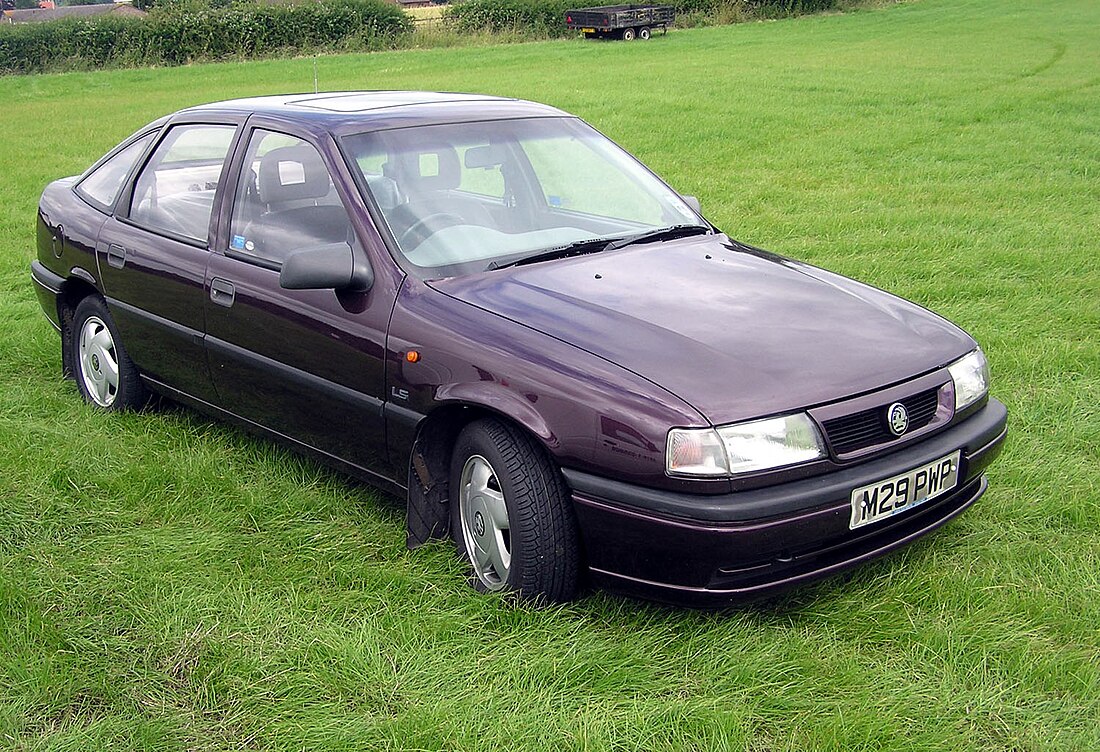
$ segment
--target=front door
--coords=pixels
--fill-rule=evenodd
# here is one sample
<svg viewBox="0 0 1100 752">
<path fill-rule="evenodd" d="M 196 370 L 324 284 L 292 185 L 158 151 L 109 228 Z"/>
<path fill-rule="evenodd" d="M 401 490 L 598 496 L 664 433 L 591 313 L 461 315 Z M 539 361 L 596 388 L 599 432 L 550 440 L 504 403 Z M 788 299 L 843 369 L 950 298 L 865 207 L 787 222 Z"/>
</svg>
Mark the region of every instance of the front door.
<svg viewBox="0 0 1100 752">
<path fill-rule="evenodd" d="M 362 293 L 339 293 L 333 290 L 286 290 L 279 286 L 279 270 L 283 261 L 295 251 L 347 242 L 357 254 L 363 252 L 329 168 L 316 147 L 302 138 L 255 127 L 250 133 L 236 184 L 225 247 L 212 254 L 207 268 L 206 343 L 213 381 L 222 405 L 240 417 L 373 474 L 388 477 L 383 416 L 385 333 L 393 303 L 392 295 L 377 288 Z"/>
</svg>

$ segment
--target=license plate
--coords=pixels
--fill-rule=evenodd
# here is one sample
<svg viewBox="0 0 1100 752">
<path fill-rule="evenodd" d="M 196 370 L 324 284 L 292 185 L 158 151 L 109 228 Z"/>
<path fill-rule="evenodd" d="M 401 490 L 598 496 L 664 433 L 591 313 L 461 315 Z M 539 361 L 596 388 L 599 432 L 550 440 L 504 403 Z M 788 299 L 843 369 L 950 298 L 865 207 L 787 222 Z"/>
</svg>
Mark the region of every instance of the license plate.
<svg viewBox="0 0 1100 752">
<path fill-rule="evenodd" d="M 587 33 L 593 33 L 595 32 L 595 28 L 581 28 L 582 32 Z"/>
<path fill-rule="evenodd" d="M 853 490 L 851 494 L 851 507 L 850 530 L 888 518 L 937 497 L 953 489 L 958 481 L 960 450 L 952 454 L 898 475 Z"/>
</svg>

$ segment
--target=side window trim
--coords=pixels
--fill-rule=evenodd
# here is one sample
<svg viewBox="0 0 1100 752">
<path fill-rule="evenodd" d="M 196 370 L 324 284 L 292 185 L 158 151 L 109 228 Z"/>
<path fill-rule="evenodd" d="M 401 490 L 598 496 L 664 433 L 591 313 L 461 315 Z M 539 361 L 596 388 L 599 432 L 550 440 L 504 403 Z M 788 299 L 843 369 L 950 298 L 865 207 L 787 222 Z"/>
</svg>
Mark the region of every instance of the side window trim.
<svg viewBox="0 0 1100 752">
<path fill-rule="evenodd" d="M 159 141 L 158 130 L 164 126 L 162 125 L 141 132 L 123 142 L 98 160 L 81 175 L 72 189 L 75 195 L 91 207 L 108 215 L 112 214 L 119 203 L 119 199 L 127 192 L 137 172 L 147 159 L 154 144 Z M 106 205 L 97 201 L 81 189 L 83 183 L 102 166 L 137 142 L 152 135 L 148 143 L 131 166 L 123 178 L 121 187 L 116 194 L 112 204 Z"/>
<path fill-rule="evenodd" d="M 248 116 L 219 115 L 177 117 L 162 125 L 160 131 L 129 175 L 123 189 L 116 199 L 114 216 L 117 220 L 132 227 L 194 247 L 211 250 L 218 239 L 219 208 L 226 190 L 226 179 L 233 166 Z M 161 228 L 149 227 L 132 220 L 129 215 L 136 182 L 161 144 L 173 128 L 180 126 L 203 126 L 201 125 L 234 127 L 235 131 L 224 160 L 218 185 L 215 192 L 206 241 L 201 241 Z"/>
</svg>

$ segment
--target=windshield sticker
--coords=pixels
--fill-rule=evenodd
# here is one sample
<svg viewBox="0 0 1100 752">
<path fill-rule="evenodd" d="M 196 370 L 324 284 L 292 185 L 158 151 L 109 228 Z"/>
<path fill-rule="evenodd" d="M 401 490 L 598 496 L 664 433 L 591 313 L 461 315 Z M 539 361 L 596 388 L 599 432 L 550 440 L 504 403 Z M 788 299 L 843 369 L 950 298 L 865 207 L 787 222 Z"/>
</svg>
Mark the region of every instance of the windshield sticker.
<svg viewBox="0 0 1100 752">
<path fill-rule="evenodd" d="M 547 197 L 550 205 L 556 207 L 560 207 L 564 204 L 561 196 L 551 195 Z"/>
<path fill-rule="evenodd" d="M 240 235 L 234 235 L 232 238 L 230 247 L 235 250 L 244 250 L 246 245 L 246 240 L 244 236 Z"/>
</svg>

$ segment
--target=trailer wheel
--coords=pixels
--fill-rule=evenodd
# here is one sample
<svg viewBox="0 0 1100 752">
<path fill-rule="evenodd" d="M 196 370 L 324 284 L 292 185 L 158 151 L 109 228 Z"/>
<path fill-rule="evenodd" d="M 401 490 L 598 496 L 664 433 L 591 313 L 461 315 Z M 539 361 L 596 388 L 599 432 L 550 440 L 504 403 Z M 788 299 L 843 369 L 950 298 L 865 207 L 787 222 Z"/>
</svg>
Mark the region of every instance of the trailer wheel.
<svg viewBox="0 0 1100 752">
<path fill-rule="evenodd" d="M 644 41 L 649 40 L 651 36 L 651 30 L 647 27 L 643 27 L 638 30 L 638 38 Z"/>
<path fill-rule="evenodd" d="M 634 29 L 629 27 L 622 30 L 621 37 L 623 41 L 631 41 L 635 39 L 636 35 Z"/>
</svg>

